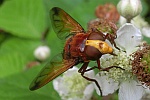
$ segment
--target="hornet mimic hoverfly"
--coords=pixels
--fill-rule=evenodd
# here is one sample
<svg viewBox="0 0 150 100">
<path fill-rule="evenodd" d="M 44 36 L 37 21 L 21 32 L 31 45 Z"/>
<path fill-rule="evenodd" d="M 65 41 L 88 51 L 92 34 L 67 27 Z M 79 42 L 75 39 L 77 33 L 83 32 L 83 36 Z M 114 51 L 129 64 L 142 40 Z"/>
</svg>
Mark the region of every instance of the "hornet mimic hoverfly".
<svg viewBox="0 0 150 100">
<path fill-rule="evenodd" d="M 82 74 L 81 75 L 81 76 L 89 81 L 95 82 L 95 83 L 99 89 L 102 96 L 102 91 L 98 83 L 95 79 L 91 79 L 91 78 L 85 76 L 84 73 L 90 70 L 97 68 L 101 71 L 107 71 L 111 68 L 116 67 L 118 66 L 112 66 L 104 69 L 100 67 L 100 59 L 103 54 L 113 54 L 113 50 L 105 41 L 104 43 L 105 39 L 101 34 L 103 34 L 99 31 L 90 30 L 86 32 L 84 30 L 78 22 L 76 21 L 68 14 L 63 10 L 57 7 L 55 7 L 50 10 L 50 17 L 52 24 L 54 30 L 58 37 L 58 38 L 62 39 L 66 39 L 65 45 L 63 51 L 64 52 L 57 55 L 49 62 L 45 65 L 45 66 L 33 81 L 30 86 L 30 90 L 35 90 L 45 85 L 64 72 L 71 68 L 75 65 L 80 64 L 78 63 L 83 63 L 82 67 L 77 71 Z M 95 66 L 89 69 L 87 69 L 88 65 L 90 61 L 95 61 L 97 62 L 97 66 Z"/>
</svg>

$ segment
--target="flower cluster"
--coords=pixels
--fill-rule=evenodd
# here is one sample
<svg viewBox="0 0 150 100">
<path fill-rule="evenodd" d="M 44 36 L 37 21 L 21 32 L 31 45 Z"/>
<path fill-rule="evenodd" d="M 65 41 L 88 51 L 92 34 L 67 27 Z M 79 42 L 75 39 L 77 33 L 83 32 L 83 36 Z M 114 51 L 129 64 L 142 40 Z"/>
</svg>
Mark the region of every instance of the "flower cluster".
<svg viewBox="0 0 150 100">
<path fill-rule="evenodd" d="M 125 24 L 120 23 L 120 26 L 116 33 L 117 37 L 114 41 L 115 41 L 116 46 L 120 48 L 116 50 L 116 47 L 112 46 L 114 50 L 114 55 L 107 54 L 103 56 L 100 58 L 101 64 L 100 64 L 102 68 L 106 68 L 112 66 L 117 66 L 121 68 L 117 68 L 113 67 L 107 71 L 100 71 L 95 76 L 93 71 L 92 74 L 87 75 L 88 77 L 92 77 L 97 81 L 100 86 L 103 93 L 103 96 L 114 93 L 115 91 L 119 89 L 118 94 L 118 96 L 119 100 L 139 100 L 144 96 L 146 88 L 147 88 L 148 92 L 150 88 L 150 45 L 146 43 L 143 43 L 143 34 L 146 36 L 150 36 L 149 33 L 148 35 L 150 29 L 146 30 L 146 29 L 149 25 L 145 22 L 142 22 L 145 20 L 140 20 L 143 24 L 138 25 L 137 20 L 135 17 L 139 15 L 142 9 L 141 1 L 139 0 L 120 0 L 117 7 L 120 14 L 120 18 L 122 18 L 122 16 L 128 21 L 124 23 Z M 58 77 L 54 82 L 53 81 L 55 90 L 58 92 L 62 99 L 67 100 L 89 100 L 92 96 L 94 89 L 94 87 L 96 91 L 99 96 L 100 94 L 98 87 L 93 83 L 89 82 L 80 76 L 77 71 L 77 68 L 76 68 L 66 72 L 62 77 Z M 96 11 L 97 17 L 99 14 L 100 18 L 102 14 L 98 13 L 98 9 L 103 7 L 99 7 Z M 105 5 L 107 8 L 110 7 L 110 3 L 109 5 Z M 104 28 L 103 24 L 98 26 L 103 26 Z M 115 11 L 110 11 L 113 12 L 117 12 Z"/>
<path fill-rule="evenodd" d="M 92 96 L 94 89 L 94 88 L 93 84 L 82 77 L 81 76 L 78 72 L 78 68 L 74 66 L 73 68 L 68 70 L 68 71 L 64 73 L 62 77 L 60 77 L 56 78 L 53 82 L 54 88 L 59 94 L 60 95 L 62 100 L 90 100 L 90 99 Z M 85 75 L 88 77 L 94 77 L 94 71 L 90 70 L 92 71 L 87 72 Z"/>
</svg>

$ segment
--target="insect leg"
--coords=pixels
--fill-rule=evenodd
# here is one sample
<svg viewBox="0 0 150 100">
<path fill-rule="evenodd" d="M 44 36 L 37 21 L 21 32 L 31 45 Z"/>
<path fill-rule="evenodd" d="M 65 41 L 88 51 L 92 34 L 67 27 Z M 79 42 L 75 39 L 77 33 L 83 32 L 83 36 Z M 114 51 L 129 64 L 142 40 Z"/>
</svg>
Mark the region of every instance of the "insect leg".
<svg viewBox="0 0 150 100">
<path fill-rule="evenodd" d="M 100 59 L 98 60 L 97 61 L 98 68 L 97 66 L 91 67 L 93 68 L 86 69 L 85 73 L 86 72 L 92 70 L 96 68 L 100 70 L 101 71 L 110 71 L 108 70 L 112 68 L 116 67 L 114 68 L 119 68 L 123 70 L 125 70 L 123 68 L 116 66 L 112 66 L 105 68 L 101 68 L 100 63 Z"/>
<path fill-rule="evenodd" d="M 114 68 L 118 68 L 122 70 L 126 70 L 118 66 L 111 66 L 106 68 L 102 68 L 99 70 L 103 71 L 107 71 L 107 73 L 110 69 Z"/>
<path fill-rule="evenodd" d="M 113 40 L 113 44 L 116 49 L 120 50 L 119 46 L 118 48 L 115 42 Z"/>
<path fill-rule="evenodd" d="M 98 69 L 100 70 L 101 69 L 100 64 L 100 59 L 97 60 Z"/>
<path fill-rule="evenodd" d="M 115 39 L 117 38 L 115 36 L 114 38 L 111 34 L 110 36 L 110 33 L 107 33 L 104 38 L 105 39 L 109 40 L 111 43 L 112 44 L 113 44 L 116 49 L 120 50 L 119 46 L 118 48 L 114 40 Z"/>
<path fill-rule="evenodd" d="M 99 69 L 97 66 L 93 66 L 95 67 L 92 67 L 88 69 L 87 68 L 85 72 L 87 72 L 96 68 Z"/>
<path fill-rule="evenodd" d="M 88 80 L 88 81 L 95 82 L 95 83 L 99 90 L 102 97 L 102 91 L 100 86 L 96 80 L 85 76 L 84 75 L 85 72 L 92 70 L 95 68 L 99 68 L 97 67 L 93 67 L 89 69 L 87 69 L 87 67 L 89 63 L 90 62 L 85 62 L 82 66 L 78 71 L 80 74 L 81 72 L 82 77 Z"/>
</svg>

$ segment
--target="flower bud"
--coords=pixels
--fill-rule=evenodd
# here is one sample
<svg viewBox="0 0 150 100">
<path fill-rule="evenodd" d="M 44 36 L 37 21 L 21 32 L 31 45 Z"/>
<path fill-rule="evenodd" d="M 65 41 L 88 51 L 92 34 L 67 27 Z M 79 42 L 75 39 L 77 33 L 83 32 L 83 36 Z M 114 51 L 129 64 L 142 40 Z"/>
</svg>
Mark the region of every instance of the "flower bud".
<svg viewBox="0 0 150 100">
<path fill-rule="evenodd" d="M 50 48 L 46 46 L 40 46 L 36 48 L 34 52 L 34 54 L 35 58 L 41 61 L 43 61 L 47 59 L 50 55 Z"/>
<path fill-rule="evenodd" d="M 122 0 L 118 3 L 117 7 L 118 11 L 119 12 L 121 16 L 125 17 L 127 20 L 128 21 L 129 21 L 133 18 L 141 13 L 142 9 L 142 5 L 140 0 Z"/>
</svg>

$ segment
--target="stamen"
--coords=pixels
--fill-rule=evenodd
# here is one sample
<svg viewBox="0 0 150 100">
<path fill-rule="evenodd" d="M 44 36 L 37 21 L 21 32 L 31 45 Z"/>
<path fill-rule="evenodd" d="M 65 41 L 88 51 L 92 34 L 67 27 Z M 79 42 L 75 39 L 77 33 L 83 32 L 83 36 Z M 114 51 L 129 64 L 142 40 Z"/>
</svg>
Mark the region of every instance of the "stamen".
<svg viewBox="0 0 150 100">
<path fill-rule="evenodd" d="M 114 48 L 114 53 L 118 55 L 116 56 L 114 56 L 110 55 L 112 56 L 108 55 L 111 57 L 107 57 L 103 59 L 102 57 L 101 62 L 101 66 L 105 68 L 109 67 L 110 66 L 117 66 L 122 68 L 126 70 L 122 70 L 118 68 L 113 68 L 108 71 L 110 72 L 105 72 L 105 74 L 107 74 L 109 78 L 115 79 L 113 80 L 117 82 L 118 82 L 130 79 L 133 77 L 132 72 L 132 67 L 130 61 L 131 57 L 130 56 L 126 56 L 128 55 L 123 51 L 115 49 Z"/>
<path fill-rule="evenodd" d="M 141 83 L 149 88 L 150 88 L 150 45 L 149 45 L 145 43 L 144 43 L 139 50 L 134 53 L 133 56 L 134 59 L 132 61 L 132 71 L 135 76 L 136 74 L 136 76 Z"/>
</svg>

